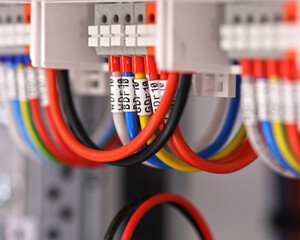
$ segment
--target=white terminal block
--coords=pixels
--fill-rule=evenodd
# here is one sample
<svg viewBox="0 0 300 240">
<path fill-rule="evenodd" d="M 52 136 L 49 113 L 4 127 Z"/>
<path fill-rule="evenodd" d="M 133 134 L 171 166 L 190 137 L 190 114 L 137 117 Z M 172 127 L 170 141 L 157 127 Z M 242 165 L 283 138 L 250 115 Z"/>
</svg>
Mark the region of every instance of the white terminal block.
<svg viewBox="0 0 300 240">
<path fill-rule="evenodd" d="M 88 34 L 92 36 L 95 36 L 100 35 L 100 27 L 98 26 L 89 26 L 88 29 Z"/>
<path fill-rule="evenodd" d="M 111 45 L 111 27 L 108 25 L 102 25 L 104 26 L 100 26 L 100 47 L 110 47 Z"/>
<path fill-rule="evenodd" d="M 24 46 L 29 45 L 30 41 L 30 28 L 29 24 L 25 24 L 21 23 L 23 24 L 6 24 L 0 25 L 0 48 L 13 47 L 20 47 Z"/>
<path fill-rule="evenodd" d="M 252 56 L 261 56 L 261 54 L 270 57 L 274 52 L 278 54 L 290 49 L 297 49 L 299 45 L 300 39 L 300 24 L 296 23 L 265 23 L 261 24 L 257 24 L 223 25 L 220 29 L 221 42 L 220 43 L 221 49 L 226 52 L 231 52 L 249 55 Z"/>
<path fill-rule="evenodd" d="M 111 42 L 111 46 L 124 46 L 125 44 L 125 26 L 123 25 L 111 25 L 111 35 L 112 33 Z"/>
<path fill-rule="evenodd" d="M 213 97 L 232 98 L 236 96 L 236 75 L 230 74 L 209 74 L 203 73 L 201 74 L 197 74 L 195 75 L 193 80 L 194 88 L 194 95 L 197 96 Z"/>
<path fill-rule="evenodd" d="M 128 47 L 136 47 L 137 45 L 137 26 L 135 25 L 126 25 L 125 28 L 125 35 L 126 33 L 125 42 L 125 46 Z"/>
</svg>

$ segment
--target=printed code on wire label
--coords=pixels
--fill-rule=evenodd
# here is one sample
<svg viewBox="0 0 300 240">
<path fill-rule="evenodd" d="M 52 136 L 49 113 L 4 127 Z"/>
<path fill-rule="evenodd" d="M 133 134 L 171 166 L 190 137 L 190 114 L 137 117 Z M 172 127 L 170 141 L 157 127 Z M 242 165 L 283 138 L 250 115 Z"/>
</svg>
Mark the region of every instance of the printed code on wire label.
<svg viewBox="0 0 300 240">
<path fill-rule="evenodd" d="M 296 95 L 295 93 L 296 109 L 296 113 L 297 125 L 299 132 L 300 130 L 300 81 L 296 81 L 295 83 L 295 87 Z"/>
<path fill-rule="evenodd" d="M 27 90 L 28 98 L 31 99 L 38 98 L 38 90 L 36 74 L 35 69 L 31 67 L 28 67 L 26 73 L 27 74 L 26 81 Z"/>
<path fill-rule="evenodd" d="M 134 87 L 136 95 L 135 100 L 136 105 L 137 109 L 137 114 L 143 116 L 147 115 L 151 115 L 151 99 L 149 91 L 148 80 L 146 79 L 135 79 L 134 82 Z"/>
<path fill-rule="evenodd" d="M 281 87 L 280 86 L 280 82 L 276 82 L 268 82 L 268 90 L 269 92 L 268 97 L 270 116 L 270 120 L 273 122 L 281 121 L 282 119 L 282 104 L 280 96 L 281 93 L 280 92 Z"/>
<path fill-rule="evenodd" d="M 49 103 L 48 88 L 46 80 L 46 75 L 45 70 L 41 69 L 39 69 L 37 73 L 38 79 L 38 86 L 40 101 L 42 107 L 46 107 L 49 106 L 50 102 Z"/>
<path fill-rule="evenodd" d="M 5 67 L 2 65 L 0 65 L 0 93 L 1 101 L 6 101 L 7 99 L 6 87 L 5 80 Z"/>
<path fill-rule="evenodd" d="M 27 96 L 25 80 L 25 69 L 23 68 L 17 68 L 17 74 L 18 90 L 18 97 L 20 101 L 24 101 L 27 100 Z"/>
<path fill-rule="evenodd" d="M 284 82 L 282 83 L 283 93 L 281 96 L 282 96 L 283 110 L 283 119 L 285 123 L 295 123 L 296 121 L 296 113 L 295 104 L 296 104 L 294 96 L 294 91 L 295 87 L 293 83 L 291 82 Z"/>
<path fill-rule="evenodd" d="M 134 77 L 124 77 L 122 78 L 123 96 L 123 111 L 126 112 L 136 112 L 136 105 L 134 101 L 135 97 L 134 84 Z"/>
<path fill-rule="evenodd" d="M 152 81 L 148 81 L 150 94 L 152 106 L 153 112 L 157 112 L 156 111 L 160 103 L 162 95 L 161 94 L 160 85 L 160 81 L 158 80 L 154 80 Z"/>
<path fill-rule="evenodd" d="M 110 80 L 110 87 L 111 95 L 110 93 L 111 99 L 110 97 L 111 107 L 111 112 L 115 113 L 119 113 L 123 112 L 123 95 L 122 78 L 120 77 L 111 77 Z"/>
<path fill-rule="evenodd" d="M 246 125 L 251 125 L 256 124 L 257 120 L 256 114 L 255 99 L 255 88 L 254 83 L 245 81 L 243 81 L 242 88 L 242 96 L 243 94 L 242 102 L 243 114 L 243 118 L 244 120 Z"/>
<path fill-rule="evenodd" d="M 160 80 L 160 82 L 159 80 L 160 84 L 161 98 L 162 98 L 165 92 L 165 91 L 167 84 L 167 80 Z M 166 121 L 169 117 L 171 113 L 171 109 L 173 108 L 176 98 L 176 96 L 174 96 L 174 99 L 173 97 L 170 109 L 167 113 L 165 117 L 165 119 Z"/>
<path fill-rule="evenodd" d="M 17 97 L 17 93 L 16 82 L 14 69 L 9 68 L 7 71 L 7 79 L 8 95 L 9 99 L 16 99 Z"/>
<path fill-rule="evenodd" d="M 257 99 L 258 113 L 258 117 L 260 121 L 267 121 L 269 120 L 268 103 L 268 88 L 267 81 L 264 79 L 258 79 L 256 83 Z"/>
</svg>

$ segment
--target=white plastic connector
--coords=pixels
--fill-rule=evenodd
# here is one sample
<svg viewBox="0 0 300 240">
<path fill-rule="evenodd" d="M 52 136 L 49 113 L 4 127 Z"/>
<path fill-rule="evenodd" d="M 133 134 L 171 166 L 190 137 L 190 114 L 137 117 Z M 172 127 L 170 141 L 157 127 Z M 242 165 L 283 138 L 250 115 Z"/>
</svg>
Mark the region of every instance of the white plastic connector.
<svg viewBox="0 0 300 240">
<path fill-rule="evenodd" d="M 253 24 L 245 25 L 247 24 L 233 25 L 223 25 L 220 29 L 221 40 L 220 45 L 222 50 L 229 53 L 235 53 L 235 55 L 241 56 L 262 57 L 266 56 L 270 57 L 274 54 L 278 57 L 278 53 L 282 53 L 287 50 L 292 49 L 297 49 L 299 45 L 300 39 L 300 24 L 290 23 L 266 23 L 262 24 Z"/>
<path fill-rule="evenodd" d="M 141 24 L 139 25 L 103 25 L 96 28 L 96 26 L 89 26 L 89 47 L 108 48 L 112 47 L 111 53 L 117 54 L 138 53 L 140 49 L 150 46 L 155 46 L 156 42 L 156 25 Z M 122 51 L 122 53 L 116 53 L 116 48 L 112 48 L 115 47 L 122 47 L 118 50 Z M 110 52 L 109 48 L 107 51 L 103 51 L 106 53 Z M 99 32 L 97 31 L 99 27 Z"/>
<path fill-rule="evenodd" d="M 231 74 L 196 74 L 193 80 L 194 88 L 194 92 L 195 96 L 217 97 L 228 98 L 232 98 L 236 96 L 236 76 Z"/>
<path fill-rule="evenodd" d="M 112 33 L 111 40 L 111 46 L 124 46 L 125 44 L 125 26 L 123 25 L 111 25 L 111 35 Z"/>
<path fill-rule="evenodd" d="M 109 78 L 108 72 L 94 70 L 92 71 L 87 71 L 71 70 L 70 72 L 72 87 L 75 93 L 79 95 L 92 96 L 109 96 L 110 93 L 109 88 L 109 84 L 110 84 L 108 80 Z"/>
<path fill-rule="evenodd" d="M 27 45 L 29 45 L 30 41 L 30 31 L 29 24 L 2 24 L 4 25 L 0 25 L 0 48 L 13 47 L 21 47 Z"/>
</svg>

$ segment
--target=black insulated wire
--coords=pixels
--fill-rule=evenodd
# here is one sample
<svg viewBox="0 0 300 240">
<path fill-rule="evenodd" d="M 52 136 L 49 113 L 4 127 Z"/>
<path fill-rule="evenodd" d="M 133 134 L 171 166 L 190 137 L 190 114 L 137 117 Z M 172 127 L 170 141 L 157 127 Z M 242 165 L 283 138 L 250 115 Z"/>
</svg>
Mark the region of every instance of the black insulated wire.
<svg viewBox="0 0 300 240">
<path fill-rule="evenodd" d="M 154 195 L 144 195 L 146 196 L 141 196 L 127 203 L 115 216 L 111 222 L 105 234 L 104 238 L 100 239 L 103 240 L 113 240 L 114 237 L 117 231 L 121 224 L 129 214 L 131 212 L 140 205 Z M 163 204 L 167 204 L 173 207 L 179 211 L 191 224 L 196 231 L 200 239 L 204 240 L 204 235 L 200 228 L 198 227 L 197 223 L 194 219 L 186 209 L 179 205 L 174 203 L 167 202 Z"/>
<path fill-rule="evenodd" d="M 155 195 L 148 194 L 148 195 L 141 196 L 137 197 L 133 200 L 127 203 L 115 216 L 111 222 L 107 230 L 103 239 L 104 240 L 112 240 L 114 237 L 118 229 L 124 220 L 129 214 L 135 208 L 143 202 Z"/>
<path fill-rule="evenodd" d="M 180 84 L 177 93 L 175 102 L 168 121 L 162 131 L 158 133 L 156 139 L 149 145 L 148 145 L 142 150 L 130 156 L 118 161 L 114 162 L 107 162 L 106 164 L 123 167 L 127 167 L 139 164 L 145 161 L 150 158 L 158 152 L 168 141 L 174 132 L 180 120 L 185 108 L 188 98 L 189 91 L 191 86 L 192 76 L 191 74 L 184 74 L 180 76 Z M 69 80 L 68 71 L 64 70 L 60 70 L 58 73 L 58 84 L 59 96 L 61 100 L 63 108 L 65 112 L 66 122 L 70 124 L 70 128 L 76 138 L 83 144 L 90 148 L 98 150 L 102 150 L 92 142 L 78 116 L 75 109 L 70 88 Z"/>
</svg>

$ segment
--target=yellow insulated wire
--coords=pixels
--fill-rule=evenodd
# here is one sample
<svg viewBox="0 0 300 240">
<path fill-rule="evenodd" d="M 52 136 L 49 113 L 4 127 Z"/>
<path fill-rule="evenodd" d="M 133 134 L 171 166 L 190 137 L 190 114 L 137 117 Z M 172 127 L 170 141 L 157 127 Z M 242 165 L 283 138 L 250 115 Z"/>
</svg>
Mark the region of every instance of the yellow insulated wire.
<svg viewBox="0 0 300 240">
<path fill-rule="evenodd" d="M 238 132 L 230 143 L 223 149 L 212 157 L 211 156 L 210 160 L 217 160 L 226 157 L 232 153 L 236 150 L 238 149 L 243 142 L 246 137 L 246 131 L 244 125 L 242 125 Z"/>
<path fill-rule="evenodd" d="M 174 169 L 185 172 L 197 172 L 202 171 L 196 168 L 195 168 L 176 157 L 163 148 L 158 152 L 157 151 L 156 156 L 163 162 Z M 213 160 L 217 160 L 219 159 L 227 156 L 237 149 L 241 144 L 244 140 L 246 135 L 245 128 L 241 127 L 239 131 L 235 137 L 230 143 L 230 144 L 210 159 Z M 139 116 L 140 124 L 141 124 L 141 128 L 144 129 L 148 123 L 150 119 L 150 116 Z M 145 74 L 135 74 L 135 78 L 138 79 L 145 79 Z M 148 141 L 147 143 L 150 144 L 155 140 L 156 136 L 154 134 Z"/>
<path fill-rule="evenodd" d="M 196 168 L 195 168 L 179 159 L 167 151 L 163 148 L 158 152 L 157 151 L 156 156 L 163 162 L 170 167 L 179 171 L 188 172 L 197 172 L 202 171 Z M 146 116 L 139 116 L 140 124 L 141 124 L 141 128 L 144 129 L 148 123 L 150 119 L 150 116 L 144 115 Z M 146 78 L 145 74 L 138 73 L 140 74 L 135 74 L 135 79 L 144 79 Z M 150 144 L 155 140 L 156 136 L 154 134 L 146 143 Z"/>
<path fill-rule="evenodd" d="M 289 144 L 287 139 L 284 125 L 281 121 L 277 120 L 276 120 L 271 123 L 273 132 L 274 138 L 279 150 L 280 151 L 282 155 L 287 161 L 295 170 L 300 171 L 300 165 Z M 270 78 L 270 82 L 279 82 L 279 78 L 277 76 L 273 76 Z"/>
<path fill-rule="evenodd" d="M 26 101 L 20 101 L 20 106 L 21 114 L 24 124 L 26 130 L 31 140 L 39 151 L 48 159 L 55 163 L 60 164 L 62 163 L 52 155 L 43 144 L 37 133 L 32 120 L 29 108 L 29 103 Z"/>
<path fill-rule="evenodd" d="M 156 156 L 163 162 L 167 165 L 177 170 L 185 172 L 197 172 L 202 171 L 198 169 L 193 167 L 190 165 L 184 162 L 167 151 L 163 148 L 158 152 L 157 151 Z M 145 128 L 150 119 L 150 116 L 139 116 L 141 127 L 143 129 Z M 149 144 L 150 144 L 155 140 L 156 136 L 154 135 L 146 142 Z"/>
</svg>

